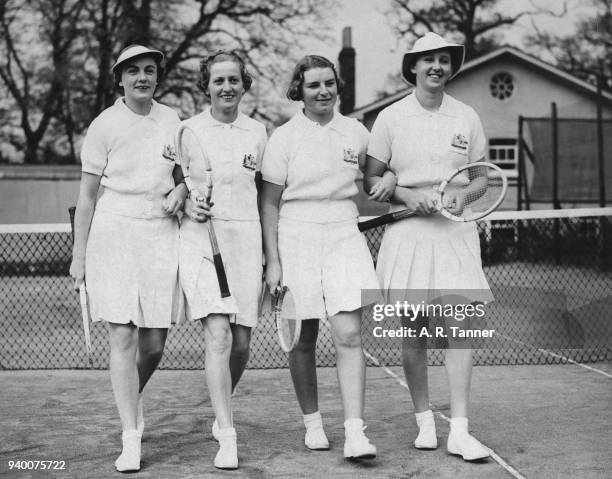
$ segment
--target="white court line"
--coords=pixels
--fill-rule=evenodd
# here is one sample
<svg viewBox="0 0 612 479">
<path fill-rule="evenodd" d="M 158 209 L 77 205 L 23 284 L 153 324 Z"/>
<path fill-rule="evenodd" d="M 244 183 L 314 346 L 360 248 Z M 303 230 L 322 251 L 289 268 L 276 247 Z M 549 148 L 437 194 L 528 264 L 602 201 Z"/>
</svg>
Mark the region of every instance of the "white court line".
<svg viewBox="0 0 612 479">
<path fill-rule="evenodd" d="M 409 392 L 409 388 L 406 382 L 369 352 L 367 350 L 363 349 L 364 356 L 371 360 L 376 366 L 382 368 L 385 373 L 392 377 L 398 384 Z M 511 466 L 492 449 L 484 444 L 491 451 L 491 457 L 511 475 L 516 479 L 528 479 Z M 438 411 L 435 413 L 450 424 L 450 418 Z M 326 319 L 322 319 L 323 324 L 331 331 L 331 327 Z"/>
<path fill-rule="evenodd" d="M 534 348 L 538 351 L 556 358 L 560 359 L 564 361 L 594 372 L 600 374 L 604 376 L 612 379 L 612 375 L 606 372 L 573 360 L 564 356 L 542 348 L 537 348 L 529 343 L 525 343 L 521 341 L 507 336 L 503 334 L 496 331 L 496 335 L 501 337 L 507 340 L 514 342 L 523 346 L 528 347 Z"/>
</svg>

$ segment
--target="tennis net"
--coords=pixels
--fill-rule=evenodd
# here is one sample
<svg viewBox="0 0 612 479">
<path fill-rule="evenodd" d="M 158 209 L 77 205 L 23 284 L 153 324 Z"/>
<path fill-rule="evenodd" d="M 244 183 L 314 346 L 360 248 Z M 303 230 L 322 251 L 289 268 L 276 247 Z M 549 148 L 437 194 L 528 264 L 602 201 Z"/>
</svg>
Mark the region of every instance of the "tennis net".
<svg viewBox="0 0 612 479">
<path fill-rule="evenodd" d="M 612 359 L 612 323 L 608 317 L 612 308 L 612 208 L 568 210 L 540 210 L 520 212 L 497 212 L 478 223 L 484 270 L 496 299 L 487 306 L 486 325 L 499 332 L 496 340 L 485 343 L 474 351 L 475 365 L 563 363 L 568 361 L 591 362 Z M 55 225 L 0 225 L 0 315 L 3 333 L 0 339 L 0 369 L 88 368 L 82 335 L 79 303 L 68 274 L 71 251 L 70 224 Z M 203 337 L 201 325 L 184 323 L 171 329 L 161 367 L 169 369 L 198 369 L 204 367 Z M 287 359 L 277 343 L 275 325 L 271 317 L 263 317 L 253 334 L 249 368 L 282 368 L 287 366 Z M 362 336 L 369 361 L 390 365 L 401 365 L 401 340 L 378 341 L 373 338 L 371 316 L 364 312 Z M 94 368 L 106 368 L 108 364 L 108 343 L 106 329 L 97 322 L 92 327 Z M 335 354 L 329 330 L 324 326 L 321 330 L 317 348 L 317 361 L 320 366 L 335 365 Z M 384 231 L 383 227 L 365 232 L 374 261 Z M 444 350 L 433 348 L 429 354 L 430 364 L 443 364 Z"/>
</svg>

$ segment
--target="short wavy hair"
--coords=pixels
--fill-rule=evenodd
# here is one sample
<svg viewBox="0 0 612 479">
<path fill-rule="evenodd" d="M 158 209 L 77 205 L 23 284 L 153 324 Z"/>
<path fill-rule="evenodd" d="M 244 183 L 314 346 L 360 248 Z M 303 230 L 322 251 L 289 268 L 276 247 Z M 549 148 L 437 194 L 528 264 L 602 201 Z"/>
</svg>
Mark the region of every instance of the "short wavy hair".
<svg viewBox="0 0 612 479">
<path fill-rule="evenodd" d="M 303 94 L 302 90 L 304 81 L 304 73 L 308 70 L 315 68 L 330 68 L 333 72 L 337 87 L 338 95 L 341 95 L 343 90 L 344 85 L 336 70 L 334 63 L 324 57 L 317 55 L 307 55 L 300 60 L 295 66 L 286 95 L 290 100 L 297 101 L 303 100 Z"/>
<path fill-rule="evenodd" d="M 220 50 L 215 53 L 206 57 L 200 61 L 200 71 L 197 86 L 206 96 L 210 98 L 210 93 L 208 90 L 208 86 L 210 79 L 210 71 L 211 67 L 214 63 L 226 61 L 232 61 L 238 64 L 245 92 L 249 91 L 253 83 L 253 79 L 247 68 L 244 60 L 237 50 Z"/>
<path fill-rule="evenodd" d="M 149 53 L 141 54 L 129 59 L 131 61 L 143 57 L 149 57 L 153 58 L 156 64 L 157 70 L 157 84 L 161 83 L 164 77 L 165 72 L 164 61 L 160 61 L 155 55 Z M 119 65 L 113 73 L 113 84 L 116 89 L 123 92 L 123 87 L 120 85 L 123 69 L 130 63 L 127 61 Z M 118 57 L 120 56 L 122 52 L 126 50 L 135 46 L 134 44 L 131 44 L 122 49 L 119 54 Z"/>
</svg>

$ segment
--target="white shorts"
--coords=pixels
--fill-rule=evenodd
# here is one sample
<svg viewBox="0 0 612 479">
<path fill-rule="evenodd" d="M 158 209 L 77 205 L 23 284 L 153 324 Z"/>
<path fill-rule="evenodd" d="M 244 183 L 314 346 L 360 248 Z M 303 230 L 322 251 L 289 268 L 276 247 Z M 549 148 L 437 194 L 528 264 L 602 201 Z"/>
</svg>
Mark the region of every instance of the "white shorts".
<svg viewBox="0 0 612 479">
<path fill-rule="evenodd" d="M 388 225 L 384 234 L 377 261 L 377 272 L 382 290 L 421 290 L 425 291 L 444 290 L 473 290 L 473 301 L 489 302 L 493 299 L 487 280 L 482 269 L 479 239 L 475 223 L 463 223 L 450 221 L 438 214 L 427 217 L 413 217 Z"/>
<path fill-rule="evenodd" d="M 305 222 L 280 217 L 278 231 L 278 244 L 284 284 L 288 286 L 293 294 L 298 319 L 308 319 L 323 318 L 345 311 L 354 311 L 362 306 L 362 290 L 378 290 L 379 286 L 374 269 L 373 262 L 364 237 L 357 229 L 356 220 L 324 224 Z"/>
<path fill-rule="evenodd" d="M 187 317 L 193 320 L 201 319 L 211 314 L 229 314 L 230 322 L 250 327 L 256 326 L 263 277 L 261 228 L 259 221 L 214 220 L 214 226 L 225 269 L 231 296 L 222 299 L 213 260 L 207 225 L 203 223 L 197 223 L 184 216 L 180 231 L 179 276 L 186 300 Z"/>
<path fill-rule="evenodd" d="M 183 299 L 178 283 L 178 223 L 176 217 L 145 219 L 122 216 L 102 211 L 95 211 L 88 239 L 86 254 L 86 284 L 88 292 L 92 321 L 104 321 L 122 324 L 132 323 L 139 327 L 152 328 L 169 328 L 172 322 L 178 322 L 184 314 Z"/>
</svg>

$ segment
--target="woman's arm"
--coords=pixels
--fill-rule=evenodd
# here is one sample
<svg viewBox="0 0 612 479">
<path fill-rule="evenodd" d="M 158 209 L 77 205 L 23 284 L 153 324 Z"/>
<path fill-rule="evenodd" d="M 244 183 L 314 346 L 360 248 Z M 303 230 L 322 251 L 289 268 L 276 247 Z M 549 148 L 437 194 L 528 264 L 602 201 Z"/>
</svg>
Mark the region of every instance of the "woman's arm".
<svg viewBox="0 0 612 479">
<path fill-rule="evenodd" d="M 281 196 L 284 188 L 283 186 L 270 183 L 264 180 L 262 183 L 261 204 L 261 219 L 265 259 L 266 263 L 265 280 L 270 292 L 274 292 L 276 288 L 282 281 L 282 272 L 278 248 L 278 228 L 279 208 Z"/>
<path fill-rule="evenodd" d="M 186 186 L 181 168 L 179 166 L 175 166 L 172 173 L 175 184 L 175 188 L 167 194 L 162 205 L 165 212 L 170 216 L 175 215 L 183 208 L 188 192 L 187 186 Z"/>
<path fill-rule="evenodd" d="M 407 187 L 402 187 L 395 184 L 388 199 L 391 203 L 404 205 L 409 209 L 416 212 L 420 216 L 426 216 L 434 212 L 436 209 L 432 198 L 424 193 Z M 366 165 L 366 170 L 364 178 L 364 184 L 367 190 L 370 191 L 370 199 L 376 199 L 381 202 L 380 196 L 385 196 L 380 194 L 384 187 L 379 186 L 384 179 L 384 175 L 389 171 L 386 164 L 373 157 L 368 155 Z M 377 186 L 377 191 L 371 191 Z"/>
<path fill-rule="evenodd" d="M 366 158 L 366 162 L 364 174 L 364 186 L 366 191 L 369 195 L 369 199 L 376 201 L 390 201 L 397 183 L 397 179 L 394 173 L 382 162 L 368 155 Z"/>
<path fill-rule="evenodd" d="M 74 222 L 74 238 L 72 260 L 70 268 L 70 275 L 75 281 L 75 289 L 84 282 L 85 274 L 85 255 L 89 232 L 94 212 L 101 176 L 83 172 L 81 178 L 79 195 L 76 207 Z"/>
</svg>

